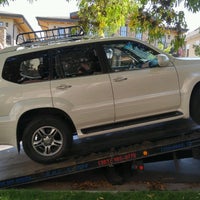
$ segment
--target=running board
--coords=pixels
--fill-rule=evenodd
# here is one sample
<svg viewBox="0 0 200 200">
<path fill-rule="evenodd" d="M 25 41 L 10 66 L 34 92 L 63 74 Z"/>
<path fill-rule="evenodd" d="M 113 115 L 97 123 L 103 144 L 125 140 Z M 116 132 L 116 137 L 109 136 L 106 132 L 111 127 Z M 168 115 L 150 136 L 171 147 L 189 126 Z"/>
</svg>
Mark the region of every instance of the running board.
<svg viewBox="0 0 200 200">
<path fill-rule="evenodd" d="M 152 116 L 136 119 L 120 122 L 108 124 L 99 126 L 86 128 L 81 130 L 82 133 L 84 134 L 88 134 L 96 132 L 104 131 L 123 127 L 127 126 L 127 127 L 136 125 L 146 123 L 152 121 L 156 121 L 169 118 L 175 117 L 183 115 L 184 114 L 178 111 L 176 111 L 174 112 L 166 113 Z"/>
</svg>

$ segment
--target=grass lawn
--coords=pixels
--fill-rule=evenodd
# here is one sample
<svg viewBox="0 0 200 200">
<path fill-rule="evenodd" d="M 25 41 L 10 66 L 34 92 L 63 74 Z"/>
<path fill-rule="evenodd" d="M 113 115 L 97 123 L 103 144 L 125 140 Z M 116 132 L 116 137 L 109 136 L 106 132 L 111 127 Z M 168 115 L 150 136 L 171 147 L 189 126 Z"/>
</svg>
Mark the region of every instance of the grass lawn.
<svg viewBox="0 0 200 200">
<path fill-rule="evenodd" d="M 81 192 L 75 191 L 53 191 L 31 190 L 20 190 L 14 189 L 16 190 L 0 190 L 0 200 L 200 200 L 200 191 L 194 191 L 196 192 L 190 191 L 181 191 L 183 192 L 177 191 L 178 192 L 172 191 L 149 191 L 117 192 L 87 192 L 79 191 Z"/>
</svg>

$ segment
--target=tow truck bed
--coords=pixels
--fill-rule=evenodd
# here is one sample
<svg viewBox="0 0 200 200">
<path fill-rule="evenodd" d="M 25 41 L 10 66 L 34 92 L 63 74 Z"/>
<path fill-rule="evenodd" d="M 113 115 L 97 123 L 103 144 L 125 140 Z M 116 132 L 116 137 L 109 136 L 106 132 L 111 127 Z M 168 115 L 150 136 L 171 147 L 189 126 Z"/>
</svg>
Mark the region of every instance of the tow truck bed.
<svg viewBox="0 0 200 200">
<path fill-rule="evenodd" d="M 6 188 L 13 187 L 34 182 L 37 182 L 80 172 L 91 170 L 98 168 L 116 165 L 122 163 L 139 160 L 143 160 L 160 156 L 165 159 L 165 155 L 175 152 L 182 152 L 189 151 L 200 148 L 200 127 L 197 126 L 190 122 L 185 123 L 185 121 L 176 121 L 172 123 L 161 124 L 153 127 L 149 126 L 142 129 L 135 129 L 131 132 L 130 130 L 131 136 L 127 133 L 121 133 L 105 136 L 111 140 L 100 139 L 100 137 L 96 137 L 96 143 L 94 139 L 75 142 L 74 148 L 72 153 L 74 156 L 69 157 L 65 160 L 61 160 L 53 164 L 45 165 L 33 162 L 24 153 L 18 154 L 14 148 L 6 150 L 0 152 L 0 156 L 1 160 L 0 165 L 0 188 Z M 137 137 L 139 133 L 141 137 L 145 134 L 150 136 L 145 138 L 148 140 L 143 141 Z M 162 139 L 156 140 L 152 135 L 158 136 L 159 133 Z M 185 157 L 184 152 L 181 157 Z M 112 140 L 112 149 L 110 146 Z M 154 138 L 151 140 L 148 138 Z"/>
</svg>

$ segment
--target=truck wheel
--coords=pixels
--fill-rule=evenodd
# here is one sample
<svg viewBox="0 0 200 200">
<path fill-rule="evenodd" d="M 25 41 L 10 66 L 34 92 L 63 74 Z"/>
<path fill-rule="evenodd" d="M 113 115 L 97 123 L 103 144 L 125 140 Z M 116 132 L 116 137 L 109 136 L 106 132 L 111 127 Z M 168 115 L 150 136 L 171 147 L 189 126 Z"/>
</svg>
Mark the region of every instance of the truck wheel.
<svg viewBox="0 0 200 200">
<path fill-rule="evenodd" d="M 198 88 L 193 91 L 190 103 L 190 115 L 194 122 L 197 122 L 195 123 L 200 124 L 200 88 Z"/>
<path fill-rule="evenodd" d="M 72 134 L 69 128 L 66 123 L 65 123 L 60 119 L 50 116 L 40 116 L 40 118 L 36 118 L 29 123 L 25 129 L 22 140 L 24 150 L 27 155 L 33 160 L 37 162 L 44 163 L 51 163 L 56 161 L 57 159 L 62 157 L 70 149 L 72 142 Z"/>
</svg>

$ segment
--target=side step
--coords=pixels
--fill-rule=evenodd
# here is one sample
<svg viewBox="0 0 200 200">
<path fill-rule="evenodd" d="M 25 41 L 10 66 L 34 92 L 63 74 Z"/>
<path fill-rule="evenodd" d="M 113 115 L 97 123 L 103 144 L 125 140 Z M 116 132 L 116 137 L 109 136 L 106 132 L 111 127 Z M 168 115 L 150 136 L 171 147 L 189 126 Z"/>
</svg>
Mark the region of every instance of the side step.
<svg viewBox="0 0 200 200">
<path fill-rule="evenodd" d="M 103 131 L 107 130 L 107 131 L 118 128 L 125 127 L 133 126 L 139 124 L 150 122 L 156 121 L 169 118 L 177 117 L 183 115 L 183 113 L 176 111 L 174 112 L 166 113 L 152 116 L 140 118 L 138 119 L 129 120 L 120 122 L 113 123 L 105 125 L 98 126 L 94 127 L 86 128 L 81 130 L 83 134 L 89 134 L 94 132 L 98 132 L 103 130 Z"/>
</svg>

